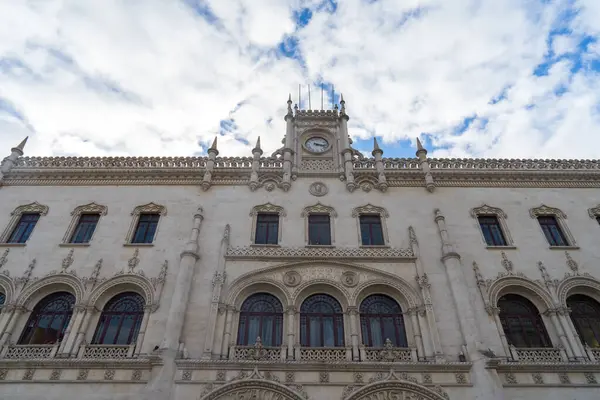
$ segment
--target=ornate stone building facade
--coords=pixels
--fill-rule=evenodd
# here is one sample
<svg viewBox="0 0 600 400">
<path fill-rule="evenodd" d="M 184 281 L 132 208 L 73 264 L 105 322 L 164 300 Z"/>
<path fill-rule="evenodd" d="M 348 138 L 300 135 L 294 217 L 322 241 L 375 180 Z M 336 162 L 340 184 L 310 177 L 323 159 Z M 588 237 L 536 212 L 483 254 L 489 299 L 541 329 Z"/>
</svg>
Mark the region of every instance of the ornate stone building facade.
<svg viewBox="0 0 600 400">
<path fill-rule="evenodd" d="M 289 101 L 283 147 L 265 158 L 258 142 L 250 158 L 219 158 L 216 139 L 206 157 L 164 158 L 24 157 L 25 140 L 3 160 L 0 169 L 0 391 L 2 399 L 76 399 L 318 400 L 600 399 L 600 165 L 597 161 L 555 160 L 430 159 L 419 141 L 415 159 L 389 159 L 375 142 L 371 159 L 353 149 L 347 130 L 348 117 L 343 99 L 339 109 L 324 111 L 296 110 Z"/>
</svg>

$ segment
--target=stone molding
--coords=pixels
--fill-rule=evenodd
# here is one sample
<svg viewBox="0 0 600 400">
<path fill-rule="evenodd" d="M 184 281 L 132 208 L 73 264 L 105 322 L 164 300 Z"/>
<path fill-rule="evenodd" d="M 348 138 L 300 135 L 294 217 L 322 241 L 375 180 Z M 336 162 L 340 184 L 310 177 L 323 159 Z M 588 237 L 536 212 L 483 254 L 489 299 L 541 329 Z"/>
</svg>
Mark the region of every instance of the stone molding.
<svg viewBox="0 0 600 400">
<path fill-rule="evenodd" d="M 66 232 L 63 238 L 63 244 L 69 243 L 74 233 L 82 214 L 97 214 L 101 217 L 107 215 L 108 210 L 107 206 L 101 205 L 94 202 L 88 204 L 77 206 L 71 213 L 72 219 Z M 90 240 L 90 242 L 93 238 L 93 234 Z M 98 220 L 98 225 L 100 222 Z"/>
<path fill-rule="evenodd" d="M 536 219 L 541 216 L 554 216 L 561 230 L 565 237 L 568 246 L 575 246 L 577 245 L 574 237 L 569 229 L 566 221 L 568 216 L 562 210 L 543 204 L 537 207 L 531 208 L 529 212 L 532 219 Z M 540 231 L 542 231 L 541 226 L 540 227 Z"/>
<path fill-rule="evenodd" d="M 159 232 L 160 227 L 163 217 L 167 215 L 167 211 L 166 207 L 161 205 L 151 202 L 144 205 L 140 205 L 135 207 L 131 213 L 132 217 L 130 227 L 127 233 L 125 241 L 126 244 L 132 244 L 131 242 L 135 233 L 140 217 L 141 213 L 155 213 L 160 215 L 160 217 L 154 235 L 153 241 L 155 240 Z"/>
<path fill-rule="evenodd" d="M 480 216 L 487 216 L 491 215 L 496 217 L 500 225 L 501 230 L 503 235 L 506 242 L 506 247 L 515 246 L 506 221 L 508 217 L 506 213 L 501 209 L 497 207 L 490 206 L 486 204 L 482 204 L 481 206 L 477 207 L 471 209 L 470 214 L 472 217 L 476 219 Z M 486 241 L 480 226 L 477 224 L 482 237 L 483 243 L 489 246 Z"/>
<path fill-rule="evenodd" d="M 49 207 L 41 204 L 37 202 L 26 204 L 16 207 L 11 213 L 11 218 L 5 229 L 0 237 L 0 243 L 6 243 L 9 239 L 10 236 L 17 225 L 22 215 L 26 213 L 38 213 L 42 216 L 46 216 L 49 211 Z M 32 229 L 35 230 L 35 227 Z"/>
<path fill-rule="evenodd" d="M 589 218 L 595 219 L 599 217 L 600 217 L 600 204 L 596 206 L 588 209 L 588 215 L 591 217 Z"/>
<path fill-rule="evenodd" d="M 380 247 L 349 248 L 327 247 L 275 247 L 267 246 L 263 247 L 249 246 L 247 247 L 229 247 L 225 256 L 228 259 L 277 260 L 284 260 L 293 259 L 297 260 L 310 258 L 317 259 L 352 260 L 384 261 L 397 260 L 412 261 L 415 257 L 412 249 L 406 248 Z"/>
<path fill-rule="evenodd" d="M 254 206 L 249 214 L 252 219 L 250 241 L 251 243 L 255 243 L 256 230 L 257 226 L 257 218 L 259 213 L 274 213 L 279 216 L 278 227 L 278 239 L 277 243 L 280 243 L 282 239 L 283 223 L 283 218 L 287 216 L 285 209 L 281 206 L 275 205 L 269 202 L 261 205 Z"/>
<path fill-rule="evenodd" d="M 149 184 L 172 185 L 186 184 L 201 185 L 208 157 L 20 157 L 11 171 L 4 176 L 4 185 L 112 185 L 116 184 L 133 185 Z M 519 160 L 497 159 L 434 159 L 427 160 L 437 186 L 450 187 L 565 187 L 600 188 L 600 163 L 596 160 Z M 248 185 L 252 169 L 252 157 L 216 157 L 210 185 Z M 388 186 L 394 187 L 423 186 L 422 172 L 418 158 L 382 158 Z M 269 181 L 270 189 L 280 186 L 283 163 L 281 157 L 260 157 L 259 183 L 266 186 L 265 176 L 274 175 Z M 368 177 L 377 175 L 374 159 L 356 158 L 353 163 L 357 182 L 361 181 L 364 191 L 377 185 Z M 324 170 L 313 170 L 311 174 L 331 175 L 336 173 Z M 315 124 L 314 120 L 302 123 Z"/>
</svg>

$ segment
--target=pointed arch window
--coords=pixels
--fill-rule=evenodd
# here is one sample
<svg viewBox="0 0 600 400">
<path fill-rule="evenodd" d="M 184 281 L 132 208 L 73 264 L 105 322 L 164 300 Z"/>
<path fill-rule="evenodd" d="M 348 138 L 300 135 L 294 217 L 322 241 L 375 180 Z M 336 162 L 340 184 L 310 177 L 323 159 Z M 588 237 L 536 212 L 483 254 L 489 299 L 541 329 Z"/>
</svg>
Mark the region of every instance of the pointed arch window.
<svg viewBox="0 0 600 400">
<path fill-rule="evenodd" d="M 18 342 L 20 344 L 53 344 L 62 340 L 66 329 L 72 316 L 73 308 L 75 301 L 75 297 L 71 294 L 67 292 L 57 292 L 44 297 L 34 308 L 29 318 L 21 336 Z"/>
<path fill-rule="evenodd" d="M 569 297 L 567 300 L 567 305 L 571 310 L 570 316 L 578 334 L 583 343 L 593 348 L 600 348 L 600 305 L 596 300 L 584 295 L 577 294 Z"/>
<path fill-rule="evenodd" d="M 390 339 L 393 345 L 397 347 L 408 347 L 404 321 L 402 310 L 400 306 L 396 301 L 389 297 L 384 295 L 372 295 L 363 300 L 360 306 L 360 316 L 362 339 L 364 344 L 369 347 L 383 347 L 386 339 Z"/>
<path fill-rule="evenodd" d="M 500 309 L 499 317 L 508 343 L 518 348 L 527 348 L 548 347 L 552 346 L 550 339 L 541 316 L 535 305 L 525 298 L 519 295 L 512 294 L 508 294 L 501 297 L 498 302 L 498 306 Z"/>
<path fill-rule="evenodd" d="M 144 300 L 142 296 L 133 292 L 125 292 L 114 297 L 107 303 L 102 312 L 91 344 L 116 345 L 128 345 L 136 341 L 144 314 Z"/>
<path fill-rule="evenodd" d="M 41 216 L 47 215 L 49 207 L 35 202 L 17 207 L 11 214 L 11 220 L 0 238 L 0 243 L 7 243 L 24 245 L 29 239 Z"/>
<path fill-rule="evenodd" d="M 331 296 L 324 294 L 317 294 L 309 297 L 302 303 L 300 313 L 300 327 L 301 345 L 307 347 L 340 347 L 344 346 L 344 336 L 343 313 L 342 308 L 338 301 Z"/>
<path fill-rule="evenodd" d="M 281 346 L 282 342 L 283 328 L 283 307 L 280 301 L 273 295 L 266 293 L 259 293 L 251 296 L 245 300 L 241 307 L 239 323 L 237 344 L 243 346 L 254 345 L 258 336 L 260 337 L 263 345 L 270 347 L 276 347 Z"/>
</svg>

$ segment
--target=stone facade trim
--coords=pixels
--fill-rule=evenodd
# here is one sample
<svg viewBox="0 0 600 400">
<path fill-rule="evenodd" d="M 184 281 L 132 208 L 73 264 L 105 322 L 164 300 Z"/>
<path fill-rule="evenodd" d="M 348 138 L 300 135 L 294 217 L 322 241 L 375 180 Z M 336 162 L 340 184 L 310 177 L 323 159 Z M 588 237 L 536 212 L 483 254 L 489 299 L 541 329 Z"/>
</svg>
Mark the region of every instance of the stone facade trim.
<svg viewBox="0 0 600 400">
<path fill-rule="evenodd" d="M 46 216 L 49 211 L 49 207 L 41 204 L 37 202 L 26 204 L 17 207 L 11 213 L 11 218 L 9 222 L 4 231 L 0 237 L 0 243 L 6 243 L 19 221 L 22 215 L 26 213 L 38 213 L 42 216 Z M 35 231 L 35 226 L 33 230 Z M 33 231 L 30 233 L 33 234 Z"/>
<path fill-rule="evenodd" d="M 251 233 L 250 242 L 254 244 L 255 243 L 255 239 L 257 224 L 257 217 L 259 213 L 273 213 L 278 214 L 279 218 L 278 227 L 278 244 L 280 244 L 282 239 L 283 223 L 283 219 L 288 215 L 283 207 L 269 203 L 265 203 L 265 204 L 254 206 L 249 214 L 252 218 Z"/>
<path fill-rule="evenodd" d="M 514 243 L 508 227 L 506 219 L 508 218 L 507 214 L 501 209 L 497 207 L 490 206 L 486 204 L 471 209 L 470 213 L 473 218 L 477 220 L 481 216 L 495 216 L 497 219 L 503 234 L 504 238 L 506 242 L 506 247 L 514 246 Z M 481 233 L 482 241 L 487 245 L 478 222 L 477 227 Z"/>
<path fill-rule="evenodd" d="M 87 204 L 76 207 L 71 213 L 72 219 L 68 228 L 63 238 L 63 243 L 69 243 L 73 235 L 82 214 L 97 214 L 101 217 L 107 215 L 108 207 L 103 205 L 100 205 L 94 202 Z M 95 230 L 94 233 L 90 239 L 91 242 L 95 233 Z M 98 220 L 98 225 L 100 222 Z"/>
<path fill-rule="evenodd" d="M 143 213 L 158 213 L 161 217 L 159 220 L 155 233 L 154 239 L 155 241 L 158 234 L 163 217 L 167 215 L 167 209 L 163 206 L 152 202 L 147 204 L 138 206 L 134 208 L 131 214 L 132 218 L 131 222 L 130 227 L 127 234 L 125 243 L 130 244 L 133 239 L 134 234 L 139 221 L 140 215 Z"/>
</svg>

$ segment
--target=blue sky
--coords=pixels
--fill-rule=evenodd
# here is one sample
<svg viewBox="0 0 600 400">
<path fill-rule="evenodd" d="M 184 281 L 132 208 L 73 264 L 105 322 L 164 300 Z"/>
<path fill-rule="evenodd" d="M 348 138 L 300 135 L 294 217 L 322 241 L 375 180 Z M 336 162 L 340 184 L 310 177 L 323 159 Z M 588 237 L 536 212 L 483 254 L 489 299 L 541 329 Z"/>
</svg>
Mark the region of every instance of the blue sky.
<svg viewBox="0 0 600 400">
<path fill-rule="evenodd" d="M 308 86 L 312 87 L 312 108 L 320 108 L 320 87 L 324 88 L 326 108 L 339 101 L 339 92 L 344 93 L 355 148 L 370 155 L 373 137 L 377 137 L 386 157 L 413 157 L 415 138 L 419 135 L 433 157 L 552 158 L 599 158 L 600 152 L 600 2 L 596 0 L 343 0 L 146 0 L 140 3 L 122 0 L 94 0 L 28 1 L 0 2 L 0 147 L 6 153 L 27 134 L 31 136 L 26 152 L 31 155 L 140 155 L 147 156 L 202 155 L 215 135 L 220 135 L 219 148 L 222 156 L 249 155 L 258 135 L 267 154 L 279 148 L 285 130 L 283 117 L 289 92 L 297 103 L 299 83 L 302 87 L 302 107 L 307 108 Z"/>
</svg>

